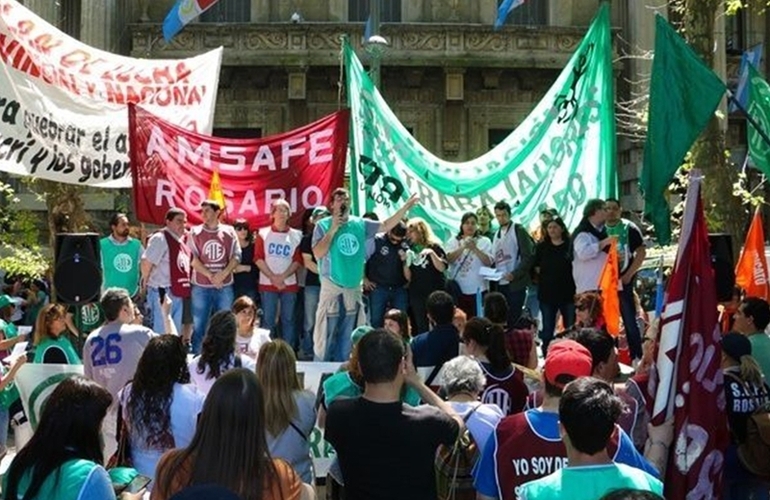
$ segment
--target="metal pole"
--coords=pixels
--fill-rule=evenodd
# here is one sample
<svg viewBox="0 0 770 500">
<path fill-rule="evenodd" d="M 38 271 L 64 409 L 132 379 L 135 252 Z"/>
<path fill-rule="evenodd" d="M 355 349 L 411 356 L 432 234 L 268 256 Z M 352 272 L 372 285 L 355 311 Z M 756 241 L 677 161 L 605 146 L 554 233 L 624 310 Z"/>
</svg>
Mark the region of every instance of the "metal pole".
<svg viewBox="0 0 770 500">
<path fill-rule="evenodd" d="M 381 4 L 381 0 L 370 0 L 371 33 L 372 37 L 380 35 Z M 371 69 L 370 73 L 373 84 L 378 88 L 380 87 L 380 72 L 381 68 L 380 64 L 381 54 L 379 51 L 373 51 L 371 55 Z M 367 40 L 368 43 L 371 40 Z"/>
</svg>

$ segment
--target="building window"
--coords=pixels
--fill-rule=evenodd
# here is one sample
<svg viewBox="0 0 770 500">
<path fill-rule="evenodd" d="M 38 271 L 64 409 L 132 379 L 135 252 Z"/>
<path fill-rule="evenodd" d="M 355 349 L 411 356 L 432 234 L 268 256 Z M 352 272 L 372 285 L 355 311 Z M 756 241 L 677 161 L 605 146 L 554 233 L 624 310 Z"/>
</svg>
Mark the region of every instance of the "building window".
<svg viewBox="0 0 770 500">
<path fill-rule="evenodd" d="M 348 22 L 365 22 L 368 20 L 370 8 L 370 1 L 366 0 L 348 0 Z M 380 20 L 384 23 L 401 22 L 401 0 L 382 0 L 381 5 Z"/>
<path fill-rule="evenodd" d="M 744 41 L 745 37 L 745 28 L 744 9 L 740 9 L 733 15 L 725 15 L 725 47 L 728 54 L 740 55 L 745 49 L 745 45 Z"/>
<path fill-rule="evenodd" d="M 262 128 L 213 128 L 213 136 L 222 138 L 233 139 L 247 139 L 262 138 Z"/>
<path fill-rule="evenodd" d="M 61 31 L 74 38 L 80 39 L 81 23 L 81 0 L 61 0 L 58 19 L 58 26 Z"/>
<path fill-rule="evenodd" d="M 488 129 L 488 149 L 490 150 L 496 147 L 508 137 L 514 129 Z"/>
<path fill-rule="evenodd" d="M 210 23 L 238 23 L 251 21 L 251 0 L 228 0 L 218 2 L 200 16 L 200 21 Z"/>
<path fill-rule="evenodd" d="M 548 24 L 547 11 L 547 6 L 548 0 L 529 0 L 513 10 L 508 14 L 505 25 L 515 25 L 542 26 Z M 504 0 L 497 0 L 498 8 Z"/>
</svg>

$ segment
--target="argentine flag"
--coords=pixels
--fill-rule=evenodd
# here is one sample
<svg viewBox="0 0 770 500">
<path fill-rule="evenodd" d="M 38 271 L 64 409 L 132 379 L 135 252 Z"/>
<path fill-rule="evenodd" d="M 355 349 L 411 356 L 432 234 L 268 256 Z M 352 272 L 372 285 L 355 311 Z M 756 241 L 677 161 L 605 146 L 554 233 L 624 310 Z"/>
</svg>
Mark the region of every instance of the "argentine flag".
<svg viewBox="0 0 770 500">
<path fill-rule="evenodd" d="M 168 42 L 190 22 L 214 5 L 219 0 L 178 0 L 169 12 L 164 20 L 162 28 L 164 39 Z"/>
<path fill-rule="evenodd" d="M 508 15 L 516 8 L 524 4 L 526 0 L 503 0 L 500 5 L 498 9 L 498 15 L 496 20 L 494 24 L 494 29 L 498 29 L 502 27 L 505 23 Z"/>
</svg>

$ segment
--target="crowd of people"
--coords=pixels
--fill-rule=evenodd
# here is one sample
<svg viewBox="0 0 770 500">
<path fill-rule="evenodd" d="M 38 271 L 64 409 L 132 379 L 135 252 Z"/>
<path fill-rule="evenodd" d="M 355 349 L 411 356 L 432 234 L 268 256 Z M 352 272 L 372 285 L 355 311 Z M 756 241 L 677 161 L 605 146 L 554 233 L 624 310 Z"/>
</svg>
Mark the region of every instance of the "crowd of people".
<svg viewBox="0 0 770 500">
<path fill-rule="evenodd" d="M 44 282 L 34 283 L 22 294 L 12 282 L 0 300 L 0 351 L 26 338 L 16 326 L 33 325 L 30 360 L 36 363 L 83 364 L 84 376 L 66 379 L 51 393 L 32 438 L 20 448 L 3 482 L 3 498 L 112 498 L 114 479 L 104 466 L 115 455 L 150 482 L 144 486 L 152 499 L 182 498 L 185 491 L 224 488 L 242 499 L 306 499 L 315 497 L 310 435 L 317 425 L 337 455 L 326 479 L 327 498 L 364 499 L 493 498 L 661 498 L 673 433 L 673 422 L 650 425 L 649 374 L 659 335 L 635 296 L 634 279 L 646 253 L 641 230 L 621 214 L 618 200 L 590 200 L 573 234 L 554 210 L 543 210 L 537 232 L 512 221 L 511 206 L 505 201 L 464 214 L 456 235 L 441 243 L 425 220 L 407 216 L 416 196 L 384 221 L 350 215 L 348 191 L 336 189 L 328 206 L 307 211 L 298 230 L 289 226 L 292 208 L 284 199 L 272 203 L 270 227 L 254 229 L 244 220 L 222 222 L 222 207 L 211 199 L 201 203 L 202 224 L 188 229 L 186 212 L 170 208 L 163 227 L 144 242 L 130 237 L 128 217 L 116 213 L 101 247 L 104 282 L 96 328 L 85 332 L 77 311 L 49 301 Z M 770 304 L 748 296 L 734 310 L 734 323 L 722 339 L 726 405 L 732 440 L 725 452 L 724 499 L 767 498 L 770 484 L 742 461 L 737 450 L 747 438 L 747 419 L 770 399 L 765 377 L 770 366 Z M 619 340 L 605 330 L 599 278 L 612 242 L 619 251 L 622 334 L 634 372 L 626 381 L 619 378 Z M 0 376 L 0 443 L 5 445 L 10 417 L 22 413 L 12 380 L 27 359 L 21 356 Z M 341 362 L 340 371 L 322 381 L 316 395 L 307 391 L 297 373 L 297 360 Z M 497 279 L 487 279 L 481 268 L 493 268 Z M 123 492 L 121 498 L 139 498 L 142 493 Z"/>
</svg>

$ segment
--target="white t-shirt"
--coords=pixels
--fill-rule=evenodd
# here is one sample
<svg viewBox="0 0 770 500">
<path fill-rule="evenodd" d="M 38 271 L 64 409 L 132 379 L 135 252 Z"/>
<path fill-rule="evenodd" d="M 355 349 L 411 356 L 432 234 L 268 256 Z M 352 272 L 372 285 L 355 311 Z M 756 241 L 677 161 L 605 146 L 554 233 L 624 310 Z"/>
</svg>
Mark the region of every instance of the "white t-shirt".
<svg viewBox="0 0 770 500">
<path fill-rule="evenodd" d="M 186 448 L 190 443 L 195 433 L 199 414 L 202 410 L 205 397 L 191 384 L 182 384 L 176 383 L 173 388 L 169 407 L 171 432 L 173 436 L 175 448 Z M 131 439 L 131 455 L 134 467 L 139 473 L 148 477 L 154 478 L 157 464 L 165 450 L 146 448 L 146 437 L 138 435 L 132 426 Z M 120 401 L 123 405 L 123 415 L 128 416 L 127 404 L 131 396 L 131 385 L 128 385 L 121 393 Z"/>
<path fill-rule="evenodd" d="M 474 252 L 465 249 L 449 267 L 448 278 L 456 280 L 463 294 L 468 295 L 475 295 L 479 289 L 482 291 L 487 291 L 489 286 L 488 281 L 480 276 L 480 269 L 484 265 L 478 256 Z M 479 250 L 493 260 L 492 243 L 488 238 L 482 236 L 476 239 L 476 244 Z M 459 248 L 463 242 L 454 237 L 447 242 L 445 249 L 447 253 L 455 251 Z"/>
<path fill-rule="evenodd" d="M 191 381 L 196 387 L 199 392 L 206 396 L 215 382 L 216 378 L 209 378 L 209 367 L 205 365 L 203 373 L 199 373 L 198 368 L 198 362 L 201 355 L 197 355 L 189 362 L 188 367 L 191 377 Z M 247 356 L 239 355 L 241 362 L 241 367 L 255 372 L 256 365 L 254 360 Z M 235 356 L 233 353 L 228 361 L 220 368 L 220 374 L 236 367 L 235 362 Z"/>
<path fill-rule="evenodd" d="M 449 404 L 457 414 L 466 420 L 466 425 L 479 450 L 483 450 L 488 440 L 491 436 L 499 422 L 504 416 L 501 409 L 497 406 L 492 404 L 482 404 L 478 402 L 458 402 L 450 401 Z M 468 417 L 467 415 L 475 406 L 480 406 Z"/>
<path fill-rule="evenodd" d="M 269 330 L 260 328 L 254 328 L 252 336 L 248 337 L 237 335 L 236 338 L 236 352 L 256 360 L 262 345 L 271 341 Z"/>
</svg>

